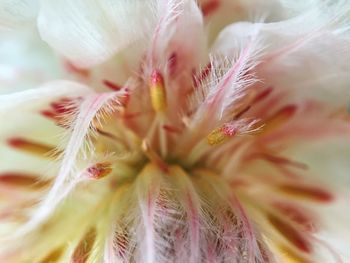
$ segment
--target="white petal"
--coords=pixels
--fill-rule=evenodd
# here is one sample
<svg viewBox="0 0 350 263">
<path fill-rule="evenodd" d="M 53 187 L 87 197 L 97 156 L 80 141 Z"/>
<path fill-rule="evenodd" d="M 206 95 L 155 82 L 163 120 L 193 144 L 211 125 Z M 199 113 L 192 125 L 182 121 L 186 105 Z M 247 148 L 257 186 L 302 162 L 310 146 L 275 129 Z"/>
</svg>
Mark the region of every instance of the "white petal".
<svg viewBox="0 0 350 263">
<path fill-rule="evenodd" d="M 342 2 L 340 1 L 329 1 L 309 0 L 301 1 L 279 0 L 271 0 L 267 1 L 261 0 L 198 0 L 199 6 L 201 7 L 205 20 L 210 43 L 214 41 L 219 32 L 226 26 L 232 23 L 240 21 L 250 21 L 255 22 L 263 19 L 267 22 L 276 22 L 288 19 L 298 15 L 308 10 L 323 4 L 332 4 L 336 2 Z"/>
<path fill-rule="evenodd" d="M 23 138 L 55 147 L 59 142 L 57 134 L 62 132 L 54 123 L 41 116 L 38 112 L 24 111 L 20 110 L 8 113 L 5 115 L 0 115 L 0 121 L 1 125 L 0 134 L 0 155 L 2 156 L 0 162 L 0 172 L 17 171 L 23 171 L 30 173 L 46 176 L 54 176 L 58 167 L 52 163 L 49 164 L 49 160 L 38 156 L 21 151 L 18 149 L 11 147 L 6 143 L 7 139 L 14 138 Z"/>
<path fill-rule="evenodd" d="M 78 66 L 83 67 L 88 67 L 102 62 L 108 59 L 116 52 L 124 48 L 132 42 L 142 38 L 146 35 L 154 19 L 154 17 L 151 6 L 148 1 L 138 1 L 86 0 L 64 0 L 60 1 L 50 0 L 42 1 L 42 5 L 38 19 L 38 26 L 42 37 L 50 45 Z"/>
<path fill-rule="evenodd" d="M 345 193 L 349 190 L 350 182 L 349 172 L 350 168 L 349 157 L 350 159 L 350 144 L 348 139 L 348 135 L 344 134 L 344 136 L 339 135 L 335 137 L 312 143 L 293 144 L 294 147 L 289 150 L 294 159 L 302 161 L 312 167 L 312 173 L 315 177 L 316 180 L 320 180 L 324 182 L 329 186 L 337 190 L 339 194 Z"/>
<path fill-rule="evenodd" d="M 348 87 L 350 66 L 348 62 L 350 57 L 350 38 L 346 33 L 346 29 L 343 25 L 347 23 L 343 10 L 335 8 L 329 14 L 323 13 L 316 9 L 310 11 L 293 19 L 272 23 L 257 23 L 243 22 L 234 24 L 223 30 L 213 48 L 213 51 L 231 58 L 238 47 L 234 45 L 236 39 L 247 42 L 259 26 L 262 45 L 266 47 L 262 59 L 262 63 L 259 67 L 259 76 L 267 85 L 271 85 L 278 89 L 287 89 L 293 92 L 298 97 L 310 97 L 336 103 L 346 103 L 350 95 Z M 337 26 L 335 22 L 339 22 Z"/>
<path fill-rule="evenodd" d="M 62 72 L 56 54 L 41 40 L 37 31 L 32 28 L 27 28 L 22 30 L 0 30 L 0 94 L 18 91 L 26 89 L 35 88 L 48 81 L 62 77 Z"/>
<path fill-rule="evenodd" d="M 40 115 L 39 110 L 43 109 L 42 107 L 56 97 L 65 96 L 79 96 L 91 92 L 88 87 L 69 81 L 56 81 L 45 84 L 41 87 L 4 95 L 0 95 L 0 121 L 1 125 L 0 134 L 0 154 L 2 158 L 0 162 L 0 171 L 23 169 L 37 173 L 48 174 L 47 160 L 43 158 L 37 158 L 37 156 L 32 156 L 11 148 L 5 143 L 7 139 L 15 137 L 23 137 L 27 139 L 40 142 L 48 145 L 57 146 L 59 142 L 59 137 L 57 133 L 63 132 L 52 122 Z M 50 173 L 54 173 L 54 169 L 50 169 Z M 18 163 L 21 163 L 22 167 L 18 167 Z"/>
<path fill-rule="evenodd" d="M 57 97 L 64 96 L 77 96 L 90 93 L 92 92 L 88 87 L 71 81 L 60 80 L 47 83 L 41 87 L 27 90 L 15 93 L 3 95 L 0 96 L 0 114 L 6 114 L 10 110 L 16 109 L 20 108 L 22 110 L 30 108 L 32 109 L 40 106 L 40 103 L 46 102 L 50 99 Z"/>
<path fill-rule="evenodd" d="M 0 4 L 0 27 L 9 28 L 14 28 L 30 26 L 35 24 L 35 20 L 38 12 L 39 6 L 39 0 L 2 0 Z"/>
<path fill-rule="evenodd" d="M 206 50 L 206 41 L 204 40 L 205 36 L 203 28 L 203 18 L 201 13 L 197 6 L 193 0 L 190 0 L 184 3 L 184 11 L 177 21 L 177 29 L 171 41 L 171 47 L 178 53 L 179 67 L 189 71 L 198 66 L 203 58 L 203 55 Z"/>
<path fill-rule="evenodd" d="M 199 5 L 201 6 L 206 23 L 206 27 L 209 37 L 209 42 L 213 42 L 220 31 L 226 26 L 237 21 L 251 21 L 258 20 L 262 17 L 266 18 L 267 21 L 277 21 L 282 20 L 290 16 L 290 9 L 284 9 L 280 0 L 260 1 L 262 0 L 200 0 Z"/>
</svg>

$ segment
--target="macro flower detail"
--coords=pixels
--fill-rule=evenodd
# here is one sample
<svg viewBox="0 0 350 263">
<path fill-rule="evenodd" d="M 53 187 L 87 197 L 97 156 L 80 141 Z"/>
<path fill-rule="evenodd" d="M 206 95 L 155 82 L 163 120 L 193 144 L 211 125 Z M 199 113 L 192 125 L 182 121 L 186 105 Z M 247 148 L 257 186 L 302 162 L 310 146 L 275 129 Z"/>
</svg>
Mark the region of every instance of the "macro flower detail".
<svg viewBox="0 0 350 263">
<path fill-rule="evenodd" d="M 308 1 L 300 5 L 281 1 L 269 1 L 264 4 L 259 1 L 187 0 L 150 1 L 41 1 L 39 9 L 21 18 L 26 21 L 35 16 L 40 37 L 63 57 L 61 65 L 67 80 L 51 80 L 38 87 L 0 96 L 1 155 L 6 156 L 0 164 L 0 262 L 148 262 L 337 262 L 343 260 L 336 248 L 318 236 L 327 228 L 327 209 L 334 206 L 343 195 L 339 189 L 316 172 L 315 167 L 322 165 L 303 158 L 303 146 L 318 143 L 328 143 L 335 139 L 348 140 L 350 129 L 347 107 L 350 63 L 349 20 L 350 5 L 342 1 Z"/>
</svg>

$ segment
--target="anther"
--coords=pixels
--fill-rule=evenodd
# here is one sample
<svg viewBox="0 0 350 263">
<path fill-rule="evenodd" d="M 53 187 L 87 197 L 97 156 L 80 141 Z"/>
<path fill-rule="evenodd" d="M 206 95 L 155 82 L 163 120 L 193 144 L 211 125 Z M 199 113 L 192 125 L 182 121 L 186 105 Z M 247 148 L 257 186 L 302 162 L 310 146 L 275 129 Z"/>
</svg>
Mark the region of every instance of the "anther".
<svg viewBox="0 0 350 263">
<path fill-rule="evenodd" d="M 213 130 L 207 137 L 207 141 L 209 145 L 217 145 L 222 143 L 223 142 L 227 139 L 233 136 L 237 133 L 237 130 L 230 126 L 226 124 L 225 124 L 220 127 Z"/>
<path fill-rule="evenodd" d="M 154 70 L 151 75 L 149 84 L 150 90 L 151 101 L 153 109 L 157 112 L 160 112 L 165 111 L 167 105 L 166 100 L 166 91 L 165 89 L 164 80 L 160 72 L 156 70 Z"/>
<path fill-rule="evenodd" d="M 94 179 L 98 179 L 102 178 L 106 176 L 112 171 L 111 164 L 107 162 L 102 162 L 104 163 L 97 163 L 87 169 L 88 175 L 89 173 L 89 178 Z"/>
</svg>

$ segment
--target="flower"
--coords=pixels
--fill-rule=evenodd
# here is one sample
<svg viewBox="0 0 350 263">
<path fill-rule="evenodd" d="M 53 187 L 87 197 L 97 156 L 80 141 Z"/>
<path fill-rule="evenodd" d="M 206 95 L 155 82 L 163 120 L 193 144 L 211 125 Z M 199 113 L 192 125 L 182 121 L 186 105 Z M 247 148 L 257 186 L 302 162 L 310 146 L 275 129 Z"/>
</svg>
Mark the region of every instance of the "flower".
<svg viewBox="0 0 350 263">
<path fill-rule="evenodd" d="M 349 24 L 347 16 L 350 6 L 342 1 L 308 2 L 298 5 L 281 1 L 261 2 L 172 0 L 166 1 L 41 1 L 38 11 L 23 12 L 22 22 L 37 18 L 40 37 L 63 56 L 68 80 L 49 81 L 40 87 L 0 96 L 2 130 L 0 135 L 6 145 L 1 148 L 4 158 L 0 168 L 0 187 L 3 198 L 0 208 L 1 262 L 279 262 L 317 262 L 338 259 L 338 254 L 317 236 L 327 227 L 327 214 L 321 207 L 334 207 L 342 192 L 336 178 L 334 184 L 315 174 L 315 167 L 324 167 L 322 163 L 304 160 L 305 146 L 332 142 L 330 138 L 347 140 L 350 129 L 346 107 L 350 48 L 348 32 Z"/>
</svg>

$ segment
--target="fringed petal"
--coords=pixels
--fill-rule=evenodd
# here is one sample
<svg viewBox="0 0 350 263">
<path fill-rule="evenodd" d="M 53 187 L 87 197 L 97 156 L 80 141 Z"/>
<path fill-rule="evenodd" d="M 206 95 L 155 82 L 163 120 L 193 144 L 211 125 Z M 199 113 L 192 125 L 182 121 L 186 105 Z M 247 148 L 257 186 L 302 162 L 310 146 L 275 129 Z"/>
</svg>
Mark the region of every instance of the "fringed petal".
<svg viewBox="0 0 350 263">
<path fill-rule="evenodd" d="M 63 154 L 63 158 L 59 172 L 53 185 L 43 203 L 41 204 L 34 217 L 15 234 L 22 234 L 36 227 L 40 223 L 47 218 L 59 203 L 75 186 L 78 183 L 83 172 L 77 172 L 77 163 L 78 155 L 83 153 L 82 152 L 84 145 L 89 144 L 89 137 L 93 131 L 94 126 L 93 121 L 98 121 L 95 117 L 99 114 L 108 114 L 108 111 L 114 109 L 109 109 L 111 101 L 115 100 L 117 94 L 113 93 L 106 93 L 102 94 L 93 94 L 86 97 L 78 109 L 75 120 L 73 118 L 72 133 L 65 150 Z"/>
<path fill-rule="evenodd" d="M 136 241 L 140 244 L 138 255 L 139 259 L 147 263 L 151 263 L 156 261 L 156 258 L 160 256 L 157 243 L 158 239 L 157 234 L 155 230 L 158 224 L 155 219 L 158 206 L 157 201 L 159 197 L 160 187 L 160 171 L 151 165 L 147 165 L 149 166 L 144 167 L 139 176 L 136 182 L 136 191 L 138 198 L 138 203 L 140 211 L 140 229 L 138 234 L 136 238 L 139 240 Z"/>
</svg>

